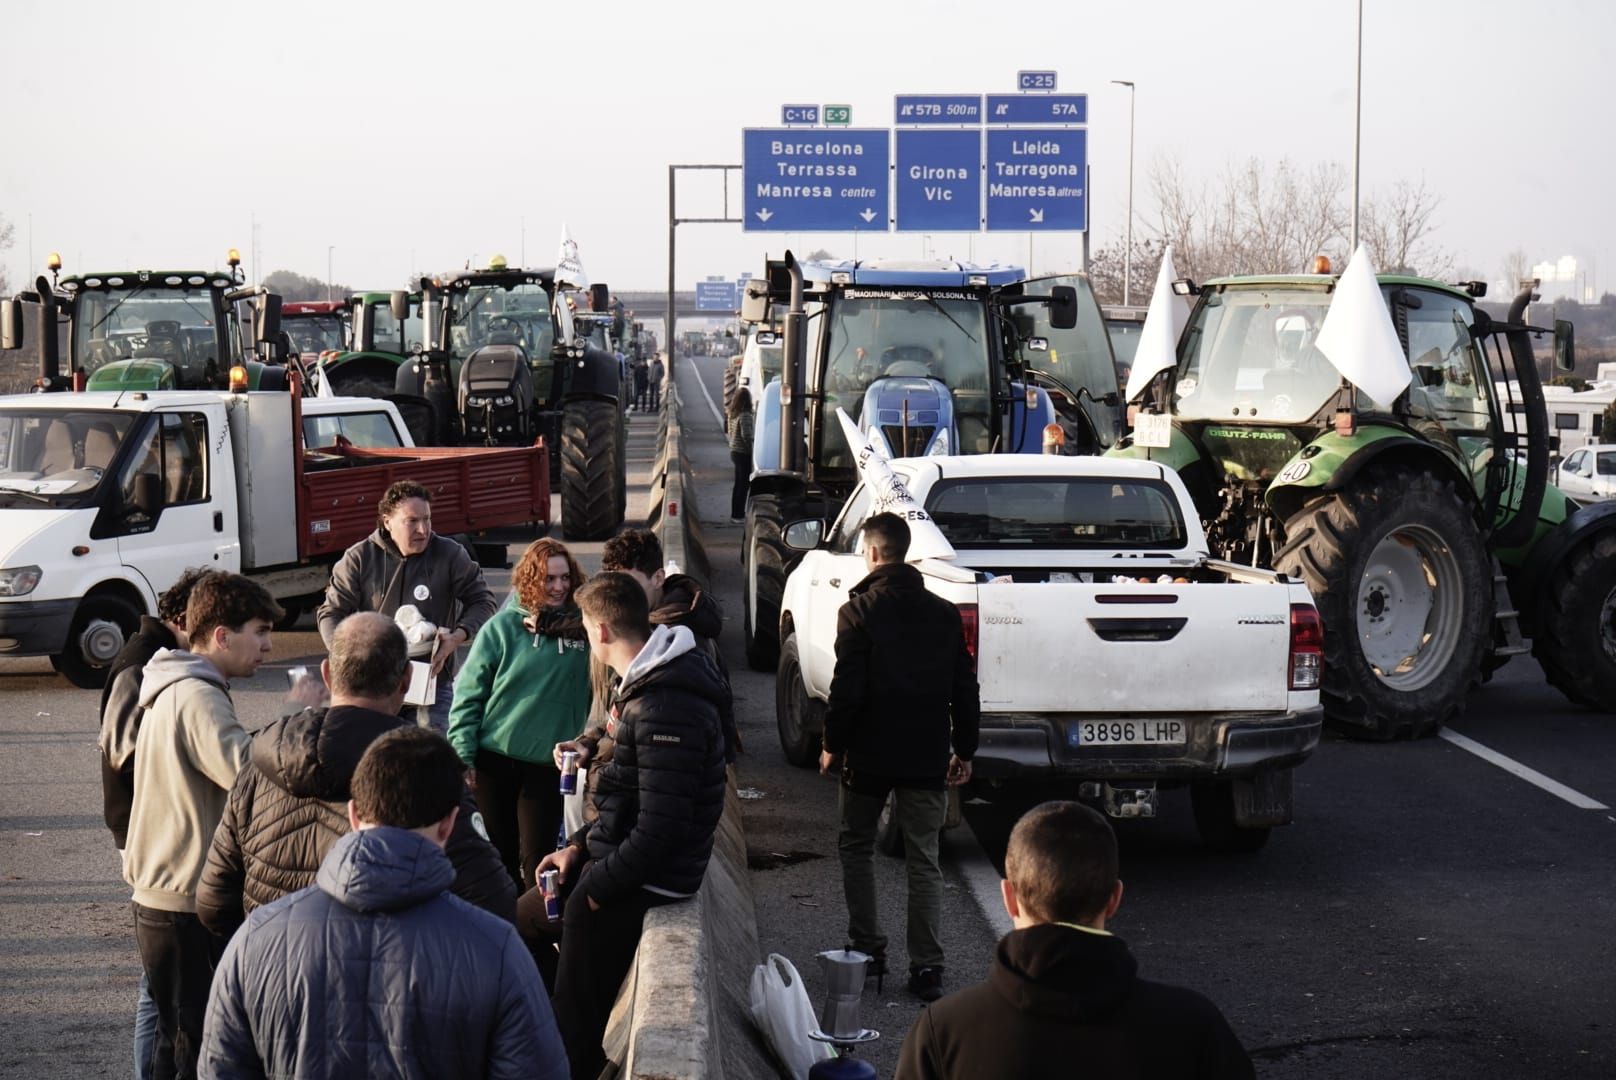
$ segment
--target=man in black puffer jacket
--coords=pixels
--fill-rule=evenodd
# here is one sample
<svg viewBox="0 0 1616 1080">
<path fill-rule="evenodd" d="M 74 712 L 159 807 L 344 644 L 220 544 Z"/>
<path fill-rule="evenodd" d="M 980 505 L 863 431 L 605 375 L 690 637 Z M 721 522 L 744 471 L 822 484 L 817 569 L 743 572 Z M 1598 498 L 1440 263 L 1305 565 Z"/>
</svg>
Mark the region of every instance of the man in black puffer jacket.
<svg viewBox="0 0 1616 1080">
<path fill-rule="evenodd" d="M 249 763 L 238 774 L 214 837 L 197 894 L 197 914 L 205 926 L 222 935 L 231 934 L 253 910 L 313 884 L 325 856 L 349 830 L 347 811 L 352 776 L 367 748 L 384 733 L 413 725 L 397 716 L 408 681 L 407 642 L 398 627 L 384 615 L 360 612 L 344 619 L 332 635 L 330 653 L 321 668 L 333 696 L 328 709 L 308 709 L 270 725 L 254 736 Z M 488 836 L 468 787 L 445 850 L 456 872 L 451 893 L 506 920 L 515 921 L 515 888 Z"/>
<path fill-rule="evenodd" d="M 565 906 L 554 1006 L 575 1078 L 598 1077 L 604 1062 L 601 1043 L 612 1005 L 635 954 L 647 909 L 693 896 L 701 886 L 724 805 L 726 773 L 719 707 L 727 689 L 715 665 L 698 648 L 688 627 L 650 626 L 646 592 L 626 573 L 602 573 L 575 594 L 592 649 L 621 677 L 610 707 L 608 733 L 616 744 L 611 761 L 603 767 L 594 796 L 598 818 L 560 851 L 545 857 L 538 870 L 558 869 L 571 890 Z"/>
</svg>

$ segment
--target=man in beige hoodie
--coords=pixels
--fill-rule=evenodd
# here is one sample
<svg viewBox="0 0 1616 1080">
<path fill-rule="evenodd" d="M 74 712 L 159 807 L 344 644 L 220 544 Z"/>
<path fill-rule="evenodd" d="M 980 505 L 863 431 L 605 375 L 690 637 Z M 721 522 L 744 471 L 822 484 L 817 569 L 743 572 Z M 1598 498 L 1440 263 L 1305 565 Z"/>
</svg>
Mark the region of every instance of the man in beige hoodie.
<svg viewBox="0 0 1616 1080">
<path fill-rule="evenodd" d="M 251 738 L 236 719 L 227 680 L 252 676 L 271 650 L 271 627 L 283 612 L 263 586 L 239 575 L 214 571 L 194 585 L 184 619 L 191 651 L 161 649 L 145 666 L 139 700 L 146 713 L 136 742 L 134 798 L 129 819 L 124 874 L 132 888 L 137 944 L 163 1032 L 173 1049 L 172 1060 L 154 1062 L 153 1076 L 195 1077 L 212 972 L 225 943 L 202 926 L 195 913 L 197 885 L 233 779 L 249 756 Z"/>
</svg>

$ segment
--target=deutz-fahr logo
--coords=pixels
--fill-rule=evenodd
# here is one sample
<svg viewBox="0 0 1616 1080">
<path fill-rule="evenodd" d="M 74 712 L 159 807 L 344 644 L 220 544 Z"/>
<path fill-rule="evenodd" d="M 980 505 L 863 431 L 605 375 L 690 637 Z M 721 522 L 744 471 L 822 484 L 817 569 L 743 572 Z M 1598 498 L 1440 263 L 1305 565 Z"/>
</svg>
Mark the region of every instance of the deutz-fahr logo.
<svg viewBox="0 0 1616 1080">
<path fill-rule="evenodd" d="M 1233 429 L 1209 428 L 1204 431 L 1207 437 L 1227 439 L 1265 440 L 1283 441 L 1289 438 L 1288 432 L 1249 428 Z"/>
</svg>

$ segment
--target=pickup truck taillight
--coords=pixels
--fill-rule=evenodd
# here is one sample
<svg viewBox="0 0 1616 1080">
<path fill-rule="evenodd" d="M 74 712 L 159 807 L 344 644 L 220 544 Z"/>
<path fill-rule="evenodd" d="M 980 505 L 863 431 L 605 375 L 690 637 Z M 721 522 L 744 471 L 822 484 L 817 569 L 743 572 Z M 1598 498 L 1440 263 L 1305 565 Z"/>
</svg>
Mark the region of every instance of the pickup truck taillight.
<svg viewBox="0 0 1616 1080">
<path fill-rule="evenodd" d="M 1324 634 L 1321 619 L 1315 607 L 1310 604 L 1292 604 L 1290 612 L 1290 640 L 1289 689 L 1293 691 L 1319 689 L 1322 678 Z"/>
<path fill-rule="evenodd" d="M 972 658 L 974 672 L 977 668 L 979 636 L 979 611 L 977 603 L 959 604 L 958 609 L 960 613 L 967 650 Z"/>
</svg>

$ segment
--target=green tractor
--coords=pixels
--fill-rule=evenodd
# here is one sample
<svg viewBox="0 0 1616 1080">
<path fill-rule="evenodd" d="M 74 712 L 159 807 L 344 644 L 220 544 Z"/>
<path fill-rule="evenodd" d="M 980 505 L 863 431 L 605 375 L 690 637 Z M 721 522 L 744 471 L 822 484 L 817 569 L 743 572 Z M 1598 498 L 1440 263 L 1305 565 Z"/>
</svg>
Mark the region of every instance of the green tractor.
<svg viewBox="0 0 1616 1080">
<path fill-rule="evenodd" d="M 48 261 L 52 282 L 40 275 L 33 290 L 4 305 L 5 328 L 0 347 L 8 351 L 24 348 L 23 301 L 35 311 L 39 373 L 36 390 L 141 390 L 229 388 L 233 369 L 243 369 L 248 389 L 286 389 L 286 340 L 280 329 L 280 297 L 244 285 L 236 250 L 230 249 L 227 270 L 124 271 L 60 277 L 61 258 L 53 253 Z M 58 330 L 63 320 L 67 323 L 65 371 Z"/>
<path fill-rule="evenodd" d="M 624 520 L 626 505 L 626 429 L 622 401 L 622 366 L 616 354 L 589 340 L 603 319 L 573 319 L 570 291 L 556 281 L 554 271 L 510 268 L 497 256 L 488 268 L 420 281 L 421 348 L 398 371 L 390 398 L 397 405 L 420 445 L 528 445 L 542 435 L 551 449 L 551 475 L 559 478 L 564 533 L 570 539 L 600 539 L 610 536 Z M 412 310 L 409 293 L 394 292 L 390 302 L 391 318 L 406 326 Z M 589 292 L 593 312 L 605 313 L 610 291 L 598 283 Z"/>
<path fill-rule="evenodd" d="M 1111 453 L 1157 461 L 1178 471 L 1195 498 L 1215 555 L 1239 563 L 1271 566 L 1308 584 L 1326 628 L 1323 702 L 1331 725 L 1353 736 L 1382 740 L 1428 736 L 1462 712 L 1469 689 L 1513 656 L 1532 651 L 1552 684 L 1577 703 L 1607 711 L 1616 706 L 1616 501 L 1582 506 L 1547 483 L 1551 447 L 1533 338 L 1551 332 L 1524 324 L 1531 288 L 1516 297 L 1501 323 L 1475 305 L 1486 286 L 1381 275 L 1378 288 L 1402 351 L 1383 349 L 1399 390 L 1387 408 L 1350 381 L 1314 343 L 1340 279 L 1328 274 L 1176 282 L 1175 291 L 1198 297 L 1177 345 L 1177 362 L 1146 382 L 1134 436 Z M 1555 365 L 1570 370 L 1573 345 L 1570 323 L 1555 323 Z"/>
<path fill-rule="evenodd" d="M 392 293 L 375 291 L 353 294 L 346 299 L 344 320 L 350 326 L 346 348 L 335 352 L 320 354 L 321 378 L 329 380 L 333 392 L 338 395 L 388 397 L 394 393 L 399 370 L 423 343 L 419 293 L 407 293 L 407 312 L 402 320 L 392 314 Z"/>
</svg>

